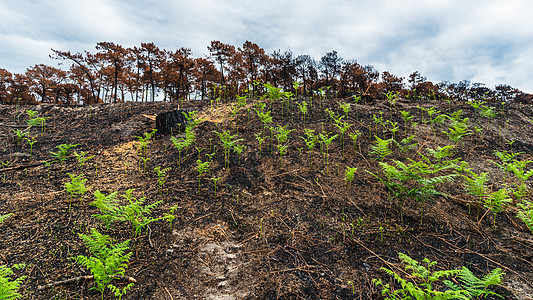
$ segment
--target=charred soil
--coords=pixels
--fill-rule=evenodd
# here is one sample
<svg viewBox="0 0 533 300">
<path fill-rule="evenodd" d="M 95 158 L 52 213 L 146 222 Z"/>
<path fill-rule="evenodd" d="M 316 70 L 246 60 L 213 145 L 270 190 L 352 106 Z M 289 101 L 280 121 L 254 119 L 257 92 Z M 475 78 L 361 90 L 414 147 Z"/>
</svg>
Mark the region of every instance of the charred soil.
<svg viewBox="0 0 533 300">
<path fill-rule="evenodd" d="M 286 103 L 264 101 L 274 120 L 264 125 L 256 113 L 258 100 L 248 99 L 248 104 L 240 108 L 232 103 L 193 101 L 181 105 L 181 109 L 198 112 L 194 143 L 179 153 L 168 135 L 157 134 L 147 143 L 145 161 L 141 159 L 138 138 L 155 128 L 155 115 L 178 108 L 178 103 L 129 103 L 86 106 L 0 106 L 0 180 L 0 215 L 14 214 L 0 224 L 0 265 L 27 264 L 23 270 L 15 270 L 15 276 L 27 275 L 19 291 L 28 299 L 100 299 L 91 279 L 39 289 L 46 284 L 90 274 L 70 258 L 90 254 L 78 235 L 94 228 L 120 242 L 129 239 L 132 256 L 125 273 L 138 281 L 123 299 L 382 299 L 381 292 L 371 281 L 376 277 L 392 284 L 392 279 L 379 268 L 386 267 L 401 273 L 400 251 L 419 261 L 425 258 L 438 262 L 436 269 L 455 269 L 466 266 L 480 277 L 495 268 L 504 269 L 503 283 L 492 289 L 508 299 L 533 299 L 533 236 L 524 223 L 516 217 L 516 196 L 506 209 L 494 215 L 475 196 L 468 193 L 462 176 L 436 186 L 441 194 L 429 196 L 423 204 L 411 199 L 398 200 L 377 177 L 384 177 L 379 162 L 418 161 L 430 156 L 426 150 L 453 145 L 452 155 L 443 159 L 465 161 L 477 173 L 486 172 L 491 180 L 486 185 L 491 192 L 517 183 L 511 174 L 501 170 L 494 162 L 500 162 L 494 151 L 522 152 L 517 157 L 523 160 L 533 159 L 533 106 L 517 104 L 493 105 L 494 117 L 484 117 L 468 103 L 422 102 L 400 101 L 394 106 L 378 101 L 372 105 L 351 103 L 351 111 L 346 114 L 339 108 L 338 99 L 307 101 L 309 109 L 304 118 L 294 99 Z M 138 237 L 133 237 L 131 226 L 123 222 L 112 223 L 109 229 L 92 216 L 100 212 L 91 204 L 95 190 L 107 194 L 117 191 L 120 200 L 129 188 L 137 198 L 146 197 L 146 204 L 162 201 L 150 214 L 155 218 L 173 213 L 173 223 L 163 220 L 150 223 Z M 451 115 L 460 110 L 468 122 L 468 132 L 455 142 L 449 138 L 450 119 L 434 120 L 437 115 Z M 60 144 L 80 144 L 71 151 L 95 156 L 81 165 L 71 154 L 62 162 L 45 165 L 38 162 L 52 160 L 51 152 L 57 152 Z M 84 176 L 88 190 L 81 199 L 68 196 L 64 185 L 71 180 L 67 173 Z M 304 129 L 312 129 L 329 137 L 339 134 L 326 149 L 319 141 L 311 152 L 304 140 Z M 240 153 L 231 149 L 227 163 L 219 134 L 227 130 L 244 147 Z M 373 151 L 377 137 L 399 141 L 390 145 L 391 154 L 382 159 Z M 45 126 L 27 127 L 29 109 L 47 118 Z M 342 137 L 326 109 L 351 126 Z M 278 147 L 277 130 L 283 126 L 289 131 L 287 140 Z M 161 187 L 154 169 L 158 166 L 169 169 Z M 25 139 L 17 140 L 16 129 L 35 139 L 32 149 Z M 350 185 L 345 180 L 346 167 L 358 168 Z M 210 163 L 210 169 L 199 177 L 198 160 Z M 400 111 L 408 112 L 413 118 L 410 122 L 403 119 Z M 361 132 L 355 144 L 348 135 Z M 123 287 L 127 283 L 114 279 L 115 286 Z M 260 148 L 257 135 L 265 139 Z M 107 289 L 104 298 L 114 298 Z M 531 193 L 523 196 L 533 202 Z M 531 189 L 531 180 L 525 183 Z"/>
</svg>

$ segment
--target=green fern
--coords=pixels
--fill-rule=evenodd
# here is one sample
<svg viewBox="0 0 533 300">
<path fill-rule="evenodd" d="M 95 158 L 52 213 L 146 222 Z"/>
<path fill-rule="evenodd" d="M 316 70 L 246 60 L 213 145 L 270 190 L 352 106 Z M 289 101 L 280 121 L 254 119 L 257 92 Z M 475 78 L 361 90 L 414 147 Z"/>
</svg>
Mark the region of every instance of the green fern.
<svg viewBox="0 0 533 300">
<path fill-rule="evenodd" d="M 93 215 L 93 218 L 99 219 L 104 222 L 105 226 L 106 226 L 106 230 L 109 230 L 110 224 L 114 221 L 116 221 L 116 218 L 113 212 L 117 210 L 119 206 L 118 202 L 119 202 L 116 198 L 118 192 L 114 192 L 108 195 L 107 196 L 99 191 L 95 191 L 94 195 L 97 199 L 89 204 L 96 207 L 103 213 Z"/>
<path fill-rule="evenodd" d="M 81 174 L 77 176 L 76 176 L 70 173 L 67 173 L 71 180 L 71 182 L 67 182 L 64 184 L 66 189 L 68 193 L 71 197 L 74 197 L 79 195 L 80 199 L 87 190 L 86 185 L 85 187 L 85 182 L 87 182 L 87 179 L 83 178 L 85 174 Z"/>
<path fill-rule="evenodd" d="M 469 175 L 462 175 L 466 183 L 466 188 L 469 194 L 477 196 L 480 200 L 484 198 L 487 194 L 487 189 L 486 184 L 489 179 L 487 173 L 483 173 L 477 174 L 469 169 L 465 169 L 465 172 Z"/>
<path fill-rule="evenodd" d="M 390 144 L 393 143 L 394 139 L 389 139 L 385 140 L 380 138 L 377 136 L 375 136 L 376 140 L 374 145 L 371 146 L 372 151 L 371 152 L 376 155 L 379 156 L 380 161 L 383 161 L 384 158 L 392 154 L 392 150 L 390 148 Z"/>
<path fill-rule="evenodd" d="M 0 224 L 6 220 L 8 218 L 14 214 L 12 213 L 4 215 L 0 215 Z"/>
<path fill-rule="evenodd" d="M 493 270 L 488 274 L 482 277 L 481 279 L 477 277 L 467 268 L 463 266 L 460 272 L 457 277 L 458 284 L 454 283 L 448 280 L 442 281 L 445 285 L 454 291 L 466 291 L 470 299 L 489 296 L 496 296 L 501 298 L 505 298 L 504 297 L 492 291 L 488 290 L 489 285 L 496 285 L 501 283 L 503 275 L 505 275 L 499 267 Z"/>
<path fill-rule="evenodd" d="M 530 201 L 523 200 L 523 203 L 518 203 L 517 206 L 518 211 L 517 216 L 517 217 L 525 223 L 533 235 L 533 203 L 529 202 Z"/>
<path fill-rule="evenodd" d="M 93 275 L 97 286 L 92 288 L 100 291 L 103 300 L 104 291 L 106 287 L 110 288 L 117 296 L 121 297 L 134 283 L 130 283 L 125 289 L 120 290 L 111 284 L 111 281 L 118 276 L 124 276 L 129 261 L 133 252 L 125 253 L 129 248 L 128 246 L 130 239 L 118 244 L 113 244 L 109 236 L 100 234 L 95 228 L 91 228 L 91 235 L 79 234 L 80 237 L 89 249 L 93 256 L 84 256 L 80 255 L 74 258 L 78 264 L 87 268 Z"/>
<path fill-rule="evenodd" d="M 393 160 L 395 165 L 391 165 L 383 162 L 379 162 L 385 177 L 381 177 L 372 173 L 376 178 L 386 185 L 389 190 L 393 193 L 392 197 L 400 199 L 400 215 L 403 220 L 403 215 L 402 211 L 404 199 L 408 198 L 413 199 L 420 203 L 421 208 L 420 212 L 422 218 L 423 206 L 424 202 L 433 196 L 445 194 L 438 191 L 436 186 L 441 183 L 453 181 L 457 174 L 437 175 L 441 171 L 452 168 L 454 166 L 442 166 L 435 164 L 428 164 L 424 162 L 411 160 L 408 164 L 399 161 Z"/>
<path fill-rule="evenodd" d="M 22 276 L 13 280 L 10 278 L 13 274 L 13 268 L 20 269 L 26 266 L 23 264 L 17 264 L 10 268 L 5 265 L 0 265 L 0 299 L 10 299 L 8 300 L 17 299 L 23 296 L 17 292 L 21 284 L 28 276 Z"/>
<path fill-rule="evenodd" d="M 354 167 L 346 167 L 345 172 L 345 180 L 349 188 L 351 186 L 351 182 L 354 180 L 355 176 L 355 172 L 356 172 L 358 168 Z"/>
<path fill-rule="evenodd" d="M 132 227 L 133 235 L 135 237 L 140 235 L 144 227 L 153 222 L 164 218 L 166 217 L 152 218 L 149 216 L 152 210 L 159 205 L 163 201 L 159 201 L 152 204 L 143 206 L 144 202 L 147 199 L 144 197 L 137 200 L 133 195 L 133 189 L 129 189 L 124 196 L 130 204 L 120 205 L 116 199 L 116 192 L 106 196 L 97 191 L 95 194 L 97 200 L 90 204 L 99 208 L 103 212 L 92 216 L 103 221 L 109 230 L 110 223 L 115 222 L 123 222 L 127 221 L 131 223 Z"/>
<path fill-rule="evenodd" d="M 425 258 L 423 261 L 423 265 L 403 253 L 399 253 L 398 256 L 406 266 L 404 271 L 410 271 L 411 275 L 416 281 L 412 282 L 405 279 L 395 272 L 386 268 L 379 268 L 393 278 L 402 288 L 394 290 L 389 284 L 383 284 L 382 279 L 373 279 L 373 283 L 378 287 L 382 287 L 382 294 L 386 300 L 394 300 L 415 299 L 419 300 L 440 299 L 470 299 L 466 290 L 448 290 L 443 292 L 439 291 L 434 288 L 434 284 L 443 278 L 458 275 L 462 270 L 454 270 L 432 271 L 431 268 L 438 263 Z"/>
</svg>

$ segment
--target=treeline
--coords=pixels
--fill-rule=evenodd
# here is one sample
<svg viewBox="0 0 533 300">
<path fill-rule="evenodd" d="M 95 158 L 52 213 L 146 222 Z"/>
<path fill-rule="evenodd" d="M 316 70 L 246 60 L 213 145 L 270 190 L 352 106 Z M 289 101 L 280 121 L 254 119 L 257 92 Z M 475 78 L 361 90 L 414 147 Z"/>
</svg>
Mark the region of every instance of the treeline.
<svg viewBox="0 0 533 300">
<path fill-rule="evenodd" d="M 296 55 L 290 50 L 268 53 L 256 44 L 248 41 L 239 47 L 213 40 L 208 48 L 210 57 L 194 58 L 190 49 L 184 47 L 174 51 L 158 48 L 154 43 L 143 43 L 138 47 L 128 48 L 109 42 L 101 42 L 96 45 L 96 52 L 75 53 L 52 49 L 52 58 L 59 60 L 64 69 L 40 64 L 28 68 L 24 74 L 13 74 L 0 67 L 0 104 L 25 104 L 44 103 L 83 104 L 132 101 L 182 101 L 188 99 L 231 99 L 238 95 L 247 94 L 256 97 L 264 92 L 260 83 L 267 83 L 290 92 L 296 88 L 298 96 L 309 97 L 325 94 L 330 97 L 343 98 L 356 95 L 382 99 L 386 93 L 398 93 L 403 97 L 417 100 L 430 99 L 450 99 L 455 101 L 484 98 L 488 101 L 530 101 L 533 97 L 505 84 L 499 85 L 492 89 L 483 84 L 464 81 L 458 83 L 442 82 L 436 84 L 429 81 L 417 71 L 405 78 L 398 77 L 386 71 L 381 73 L 372 66 L 341 58 L 336 51 L 328 52 L 318 61 L 308 55 Z"/>
</svg>

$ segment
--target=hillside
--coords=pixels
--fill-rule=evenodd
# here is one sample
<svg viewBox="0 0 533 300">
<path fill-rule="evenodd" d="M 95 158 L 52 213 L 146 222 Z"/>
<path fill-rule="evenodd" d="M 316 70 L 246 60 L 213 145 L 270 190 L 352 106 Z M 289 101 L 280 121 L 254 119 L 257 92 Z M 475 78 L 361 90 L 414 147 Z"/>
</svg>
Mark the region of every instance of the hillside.
<svg viewBox="0 0 533 300">
<path fill-rule="evenodd" d="M 0 215 L 13 214 L 0 223 L 0 265 L 26 264 L 11 277 L 27 276 L 18 291 L 28 299 L 100 299 L 94 280 L 84 280 L 38 289 L 38 287 L 91 273 L 70 258 L 91 253 L 78 234 L 90 234 L 92 227 L 119 243 L 131 239 L 127 251 L 132 253 L 124 273 L 137 281 L 122 299 L 382 299 L 381 290 L 372 283 L 373 278 L 392 284 L 392 278 L 379 268 L 385 267 L 408 279 L 397 253 L 404 253 L 420 262 L 425 258 L 438 262 L 433 270 L 470 269 L 478 278 L 499 267 L 505 273 L 501 284 L 489 288 L 507 299 L 533 299 L 533 235 L 524 222 L 517 218 L 517 204 L 532 201 L 532 179 L 521 181 L 515 174 L 525 174 L 533 168 L 527 161 L 533 159 L 533 104 L 466 102 L 381 100 L 369 105 L 349 99 L 306 99 L 307 113 L 303 116 L 303 100 L 250 99 L 234 102 L 189 101 L 180 106 L 184 111 L 198 111 L 190 145 L 179 151 L 168 135 L 146 136 L 155 126 L 155 115 L 178 108 L 179 102 L 99 104 L 88 106 L 0 106 Z M 94 215 L 106 213 L 92 204 L 96 190 L 107 196 L 115 191 L 122 206 L 129 203 L 124 196 L 131 188 L 133 199 L 146 198 L 144 205 L 153 204 L 150 218 L 162 218 L 139 228 L 137 236 L 129 221 L 113 221 L 108 228 Z M 64 184 L 73 182 L 69 174 L 85 180 L 86 193 L 69 195 Z M 484 177 L 487 182 L 477 185 L 477 196 L 467 182 Z M 239 145 L 226 151 L 219 135 L 227 130 L 227 145 Z M 76 145 L 62 155 L 57 145 Z M 116 278 L 111 282 L 122 289 L 128 282 Z M 345 180 L 347 167 L 353 168 L 353 181 Z M 185 133 L 175 135 L 177 144 L 186 142 Z M 198 172 L 199 163 L 211 162 L 202 174 Z M 345 113 L 339 105 L 348 102 L 351 110 Z M 509 167 L 513 161 L 522 168 L 515 172 Z M 105 299 L 113 299 L 111 289 L 105 289 Z M 315 140 L 303 129 L 314 129 Z M 74 156 L 90 158 L 81 164 Z M 511 158 L 505 162 L 494 151 Z M 45 124 L 34 120 L 45 117 Z M 442 283 L 434 286 L 443 292 Z M 273 118 L 268 123 L 268 110 Z"/>
</svg>

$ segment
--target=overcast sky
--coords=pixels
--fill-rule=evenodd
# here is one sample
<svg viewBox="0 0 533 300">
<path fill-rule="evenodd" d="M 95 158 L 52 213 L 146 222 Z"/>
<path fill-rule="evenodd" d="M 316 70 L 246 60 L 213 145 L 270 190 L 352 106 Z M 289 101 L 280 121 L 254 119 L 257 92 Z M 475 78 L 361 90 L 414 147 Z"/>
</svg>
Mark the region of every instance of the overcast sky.
<svg viewBox="0 0 533 300">
<path fill-rule="evenodd" d="M 433 82 L 467 80 L 484 83 L 492 89 L 496 84 L 504 83 L 533 94 L 533 1 L 507 0 L 470 1 L 466 0 L 357 0 L 353 1 L 301 0 L 233 0 L 160 0 L 145 1 L 137 0 L 0 0 L 0 67 L 15 73 L 23 73 L 27 67 L 42 63 L 57 66 L 57 61 L 49 60 L 50 48 L 78 52 L 87 50 L 95 53 L 96 42 L 109 41 L 128 47 L 137 46 L 142 42 L 153 42 L 161 48 L 172 50 L 182 47 L 191 48 L 195 57 L 207 56 L 207 46 L 214 39 L 240 47 L 247 40 L 254 42 L 269 52 L 290 49 L 297 55 L 308 54 L 319 60 L 327 51 L 336 50 L 343 59 L 354 59 L 363 65 L 372 65 L 380 71 L 388 71 L 403 78 L 417 70 Z"/>
</svg>

